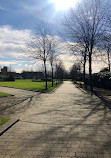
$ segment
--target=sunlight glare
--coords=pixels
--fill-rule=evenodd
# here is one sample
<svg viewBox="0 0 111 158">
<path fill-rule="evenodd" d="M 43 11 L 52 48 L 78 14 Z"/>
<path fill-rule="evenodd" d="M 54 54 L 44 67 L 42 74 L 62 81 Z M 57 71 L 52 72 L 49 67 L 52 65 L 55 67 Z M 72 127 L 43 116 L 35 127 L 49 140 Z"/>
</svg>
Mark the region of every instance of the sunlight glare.
<svg viewBox="0 0 111 158">
<path fill-rule="evenodd" d="M 51 0 L 52 2 L 53 3 L 54 3 L 56 10 L 68 10 L 70 8 L 75 6 L 79 0 Z"/>
</svg>

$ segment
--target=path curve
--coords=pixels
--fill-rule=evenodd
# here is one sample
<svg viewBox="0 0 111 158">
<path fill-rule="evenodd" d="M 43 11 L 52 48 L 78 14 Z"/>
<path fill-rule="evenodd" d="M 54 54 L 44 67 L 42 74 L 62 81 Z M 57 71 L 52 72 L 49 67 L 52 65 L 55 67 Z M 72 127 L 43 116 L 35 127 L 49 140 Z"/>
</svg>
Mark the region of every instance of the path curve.
<svg viewBox="0 0 111 158">
<path fill-rule="evenodd" d="M 39 92 L 37 92 L 27 90 L 19 89 L 15 88 L 5 87 L 0 86 L 0 92 L 2 92 L 10 94 L 15 96 L 16 97 L 23 97 L 35 95 Z"/>
</svg>

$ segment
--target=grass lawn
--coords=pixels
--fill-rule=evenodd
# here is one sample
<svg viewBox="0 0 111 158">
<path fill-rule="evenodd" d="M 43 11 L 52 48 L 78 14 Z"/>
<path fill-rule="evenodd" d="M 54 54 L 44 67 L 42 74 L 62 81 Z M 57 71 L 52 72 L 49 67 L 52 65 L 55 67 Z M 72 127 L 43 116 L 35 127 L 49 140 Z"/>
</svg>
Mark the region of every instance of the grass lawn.
<svg viewBox="0 0 111 158">
<path fill-rule="evenodd" d="M 20 80 L 12 81 L 4 82 L 0 82 L 0 86 L 4 86 L 18 88 L 22 89 L 33 90 L 41 92 L 45 91 L 45 82 L 32 82 L 32 80 L 28 79 L 24 80 Z M 58 85 L 57 86 L 55 81 L 54 83 L 54 87 L 51 87 L 51 82 L 48 82 L 48 88 L 46 92 L 49 92 L 56 88 Z"/>
<path fill-rule="evenodd" d="M 5 96 L 11 95 L 6 93 L 0 92 L 0 93 L 0 97 Z"/>
<path fill-rule="evenodd" d="M 10 120 L 8 118 L 4 118 L 0 117 L 0 126 L 7 122 L 8 121 Z"/>
<path fill-rule="evenodd" d="M 72 81 L 72 79 L 63 79 L 63 81 Z"/>
<path fill-rule="evenodd" d="M 52 91 L 60 85 L 63 83 L 59 83 L 58 85 L 54 84 L 53 88 L 52 86 L 48 87 L 48 89 L 44 92 L 51 92 Z"/>
</svg>

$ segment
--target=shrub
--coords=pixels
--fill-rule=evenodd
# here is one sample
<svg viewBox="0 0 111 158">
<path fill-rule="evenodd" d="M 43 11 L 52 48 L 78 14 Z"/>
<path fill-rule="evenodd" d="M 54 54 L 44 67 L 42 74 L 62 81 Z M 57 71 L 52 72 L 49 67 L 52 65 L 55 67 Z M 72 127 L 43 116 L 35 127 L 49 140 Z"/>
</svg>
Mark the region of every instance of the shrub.
<svg viewBox="0 0 111 158">
<path fill-rule="evenodd" d="M 42 82 L 42 80 L 40 79 L 32 79 L 32 82 Z"/>
<path fill-rule="evenodd" d="M 51 82 L 53 80 L 49 78 L 46 78 L 48 79 L 46 80 Z M 44 79 L 42 79 L 42 81 L 47 81 Z"/>
<path fill-rule="evenodd" d="M 8 77 L 4 77 L 3 76 L 2 81 L 15 81 L 15 78 L 12 76 L 6 76 Z"/>
<path fill-rule="evenodd" d="M 111 73 L 107 72 L 104 73 L 102 72 L 94 74 L 93 73 L 92 78 L 93 86 L 100 88 L 109 89 L 111 89 Z M 88 84 L 88 86 L 90 82 L 89 78 L 89 74 L 86 79 L 86 84 Z"/>
</svg>

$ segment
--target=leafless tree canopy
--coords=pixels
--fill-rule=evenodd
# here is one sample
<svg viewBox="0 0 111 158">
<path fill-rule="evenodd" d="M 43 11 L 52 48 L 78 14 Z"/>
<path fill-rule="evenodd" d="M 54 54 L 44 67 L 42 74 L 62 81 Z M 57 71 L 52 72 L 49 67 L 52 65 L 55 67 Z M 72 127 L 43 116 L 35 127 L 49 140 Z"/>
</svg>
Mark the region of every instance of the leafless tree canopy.
<svg viewBox="0 0 111 158">
<path fill-rule="evenodd" d="M 68 15 L 66 16 L 64 24 L 65 28 L 66 35 L 71 39 L 71 41 L 78 43 L 84 47 L 84 52 L 88 52 L 89 62 L 89 69 L 90 81 L 91 91 L 92 89 L 92 56 L 94 48 L 97 47 L 98 42 L 105 36 L 107 28 L 108 29 L 109 29 L 107 25 L 106 24 L 108 21 L 109 13 L 109 5 L 101 0 L 82 0 L 82 1 L 78 6 L 76 9 L 71 9 Z"/>
<path fill-rule="evenodd" d="M 57 36 L 53 36 L 51 30 L 51 29 L 48 25 L 44 24 L 40 25 L 39 24 L 36 28 L 36 32 L 31 39 L 27 44 L 27 56 L 35 60 L 38 60 L 42 61 L 43 65 L 44 65 L 44 69 L 46 84 L 46 90 L 47 88 L 47 61 L 49 61 L 51 65 L 52 70 L 53 72 L 53 67 L 54 61 L 56 57 L 57 47 L 59 42 L 58 42 L 59 40 Z"/>
<path fill-rule="evenodd" d="M 106 31 L 106 29 L 105 24 L 107 19 L 108 13 L 108 6 L 105 4 L 101 2 L 103 1 L 97 0 L 84 0 L 78 5 L 77 9 L 71 9 L 69 13 L 66 17 L 64 24 L 66 27 L 65 31 L 66 31 L 67 36 L 72 40 L 79 43 L 84 44 L 85 47 L 87 43 L 88 46 L 95 45 L 100 39 L 102 34 L 103 35 Z"/>
</svg>

